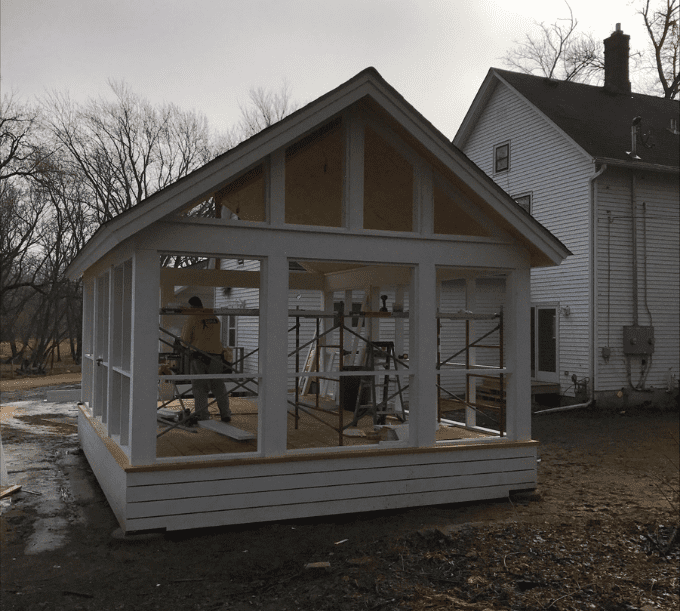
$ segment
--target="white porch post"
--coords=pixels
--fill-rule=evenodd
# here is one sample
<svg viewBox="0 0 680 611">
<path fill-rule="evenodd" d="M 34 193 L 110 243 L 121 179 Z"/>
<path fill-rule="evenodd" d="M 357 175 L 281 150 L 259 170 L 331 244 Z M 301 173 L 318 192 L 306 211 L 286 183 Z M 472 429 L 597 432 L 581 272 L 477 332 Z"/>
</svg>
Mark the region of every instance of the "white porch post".
<svg viewBox="0 0 680 611">
<path fill-rule="evenodd" d="M 369 290 L 370 295 L 369 306 L 371 312 L 379 312 L 381 305 L 380 295 L 381 291 L 380 287 L 371 286 Z M 374 318 L 367 320 L 368 324 L 369 334 L 370 341 L 375 342 L 380 341 L 380 323 L 379 319 Z"/>
<path fill-rule="evenodd" d="M 476 302 L 476 278 L 465 278 L 465 294 L 466 310 L 476 312 L 477 303 Z M 476 403 L 476 386 L 477 378 L 471 377 L 466 400 L 471 403 Z M 476 426 L 476 413 L 475 409 L 466 406 L 466 426 Z M 473 319 L 465 323 L 469 325 L 469 340 L 474 342 L 475 336 L 475 324 Z M 469 348 L 469 357 L 471 366 L 476 364 L 476 348 Z"/>
<path fill-rule="evenodd" d="M 90 277 L 88 278 L 83 278 L 83 306 L 82 339 L 83 346 L 82 353 L 82 379 L 81 402 L 87 403 L 91 409 L 93 405 L 93 396 L 92 396 L 94 384 L 93 378 L 94 372 L 94 322 L 95 294 L 95 280 Z"/>
<path fill-rule="evenodd" d="M 505 349 L 508 373 L 506 385 L 506 425 L 508 439 L 522 441 L 531 439 L 531 388 L 530 355 L 530 271 L 528 266 L 516 269 L 509 274 L 506 281 L 506 298 L 507 308 L 504 321 Z"/>
<path fill-rule="evenodd" d="M 105 324 L 107 324 L 107 349 L 106 358 L 108 372 L 107 373 L 106 404 L 102 416 L 102 423 L 106 424 L 106 429 L 109 436 L 119 433 L 119 427 L 111 420 L 116 417 L 114 411 L 112 404 L 114 397 L 114 356 L 115 311 L 114 296 L 115 291 L 114 282 L 114 268 L 110 267 L 105 273 L 108 278 L 107 284 L 108 288 L 107 303 L 108 319 Z"/>
<path fill-rule="evenodd" d="M 435 432 L 437 425 L 436 358 L 436 338 L 437 334 L 436 317 L 436 271 L 434 262 L 420 262 L 413 271 L 409 298 L 410 321 L 409 328 L 409 359 L 411 368 L 409 402 L 409 445 L 414 447 L 423 446 L 432 446 L 435 442 Z"/>
<path fill-rule="evenodd" d="M 131 369 L 132 375 L 130 391 L 129 447 L 130 451 L 129 459 L 132 465 L 150 464 L 156 461 L 156 420 L 158 361 L 160 262 L 157 252 L 150 250 L 136 250 L 133 259 L 132 299 L 132 321 Z"/>
<path fill-rule="evenodd" d="M 260 388 L 260 402 L 258 424 L 258 448 L 264 456 L 279 456 L 285 454 L 287 441 L 287 394 L 288 378 L 287 358 L 288 340 L 287 336 L 289 271 L 287 258 L 282 254 L 276 254 L 262 261 L 261 266 L 259 357 L 261 381 Z"/>
<path fill-rule="evenodd" d="M 398 356 L 404 353 L 404 318 L 397 318 L 395 321 L 395 352 Z M 403 311 L 404 302 L 404 285 L 397 285 L 395 292 L 395 298 L 393 308 L 401 307 Z"/>
</svg>

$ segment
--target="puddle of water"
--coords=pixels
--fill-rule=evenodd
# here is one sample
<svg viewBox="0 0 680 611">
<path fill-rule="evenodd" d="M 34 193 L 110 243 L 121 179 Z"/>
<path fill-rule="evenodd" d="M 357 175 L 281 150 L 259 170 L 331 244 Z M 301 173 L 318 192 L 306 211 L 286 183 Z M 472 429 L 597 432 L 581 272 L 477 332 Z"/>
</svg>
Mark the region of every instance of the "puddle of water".
<svg viewBox="0 0 680 611">
<path fill-rule="evenodd" d="M 37 519 L 34 525 L 34 533 L 29 537 L 25 551 L 25 555 L 33 555 L 48 551 L 52 551 L 58 549 L 64 545 L 66 541 L 66 533 L 68 525 L 68 520 L 59 516 Z"/>
</svg>

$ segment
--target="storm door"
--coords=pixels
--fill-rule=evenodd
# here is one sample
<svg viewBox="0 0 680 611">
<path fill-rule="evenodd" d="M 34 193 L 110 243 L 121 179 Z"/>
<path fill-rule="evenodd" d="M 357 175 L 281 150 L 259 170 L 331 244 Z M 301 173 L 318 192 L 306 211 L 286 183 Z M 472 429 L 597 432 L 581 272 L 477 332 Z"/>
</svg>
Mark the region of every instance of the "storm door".
<svg viewBox="0 0 680 611">
<path fill-rule="evenodd" d="M 554 306 L 536 306 L 531 308 L 531 340 L 532 378 L 539 381 L 552 382 L 558 382 L 557 326 L 558 322 L 557 312 L 558 308 Z"/>
</svg>

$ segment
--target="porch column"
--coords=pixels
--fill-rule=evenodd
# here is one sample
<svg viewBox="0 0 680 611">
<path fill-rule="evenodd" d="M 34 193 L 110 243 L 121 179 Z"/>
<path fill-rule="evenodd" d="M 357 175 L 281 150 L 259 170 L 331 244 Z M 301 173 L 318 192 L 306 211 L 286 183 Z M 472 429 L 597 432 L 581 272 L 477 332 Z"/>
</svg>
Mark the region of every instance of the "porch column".
<svg viewBox="0 0 680 611">
<path fill-rule="evenodd" d="M 95 298 L 95 280 L 90 277 L 88 278 L 83 278 L 83 310 L 82 333 L 82 367 L 81 402 L 87 403 L 91 410 L 93 406 L 93 398 L 92 393 L 94 385 L 93 377 L 94 373 L 94 320 Z"/>
<path fill-rule="evenodd" d="M 158 253 L 154 250 L 137 250 L 134 254 L 132 262 L 131 360 L 130 411 L 129 423 L 125 423 L 129 432 L 130 464 L 135 465 L 148 464 L 156 462 L 156 417 L 158 385 L 158 371 L 160 264 Z"/>
<path fill-rule="evenodd" d="M 409 327 L 409 361 L 412 372 L 410 378 L 409 409 L 409 445 L 414 447 L 434 445 L 437 422 L 436 361 L 437 326 L 436 321 L 436 271 L 434 262 L 426 261 L 417 265 L 413 271 L 409 299 L 410 322 Z"/>
<path fill-rule="evenodd" d="M 404 318 L 397 318 L 395 321 L 395 351 L 396 355 L 400 355 L 404 353 Z M 404 307 L 404 285 L 397 285 L 395 292 L 395 298 L 393 306 L 393 310 L 400 307 L 403 311 Z"/>
<path fill-rule="evenodd" d="M 530 270 L 528 266 L 516 269 L 509 274 L 506 281 L 506 298 L 507 310 L 505 311 L 504 326 L 506 365 L 508 372 L 506 386 L 506 421 L 507 435 L 509 439 L 522 441 L 531 439 L 531 416 L 530 321 Z"/>
<path fill-rule="evenodd" d="M 476 313 L 477 304 L 476 301 L 476 279 L 469 277 L 465 279 L 465 294 L 466 310 Z M 478 378 L 470 378 L 470 384 L 467 389 L 468 393 L 465 399 L 471 403 L 476 403 L 476 387 Z M 476 426 L 476 412 L 473 408 L 466 406 L 465 418 L 466 420 L 466 426 Z M 472 342 L 475 338 L 475 324 L 474 320 L 470 320 L 465 324 L 469 325 L 469 341 Z M 470 367 L 476 364 L 476 348 L 470 348 L 469 351 Z"/>
<path fill-rule="evenodd" d="M 260 385 L 260 399 L 258 423 L 258 449 L 265 456 L 279 456 L 285 454 L 287 441 L 287 405 L 288 371 L 287 364 L 288 340 L 287 335 L 289 274 L 287 257 L 281 253 L 269 257 L 261 262 L 260 313 L 259 356 L 259 372 L 262 377 Z"/>
</svg>

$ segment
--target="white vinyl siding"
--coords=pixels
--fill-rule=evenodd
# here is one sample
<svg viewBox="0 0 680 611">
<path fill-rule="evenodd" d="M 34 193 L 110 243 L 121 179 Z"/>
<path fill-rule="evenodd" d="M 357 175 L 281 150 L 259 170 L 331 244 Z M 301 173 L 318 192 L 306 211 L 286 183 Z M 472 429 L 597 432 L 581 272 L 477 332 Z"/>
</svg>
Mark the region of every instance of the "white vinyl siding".
<svg viewBox="0 0 680 611">
<path fill-rule="evenodd" d="M 680 231 L 677 177 L 646 173 L 638 176 L 636 183 L 637 266 L 638 280 L 638 325 L 654 327 L 655 346 L 650 369 L 645 382 L 646 387 L 665 388 L 669 369 L 677 378 L 679 369 L 680 323 L 679 235 Z M 597 290 L 598 294 L 597 387 L 599 391 L 616 390 L 627 386 L 626 359 L 623 352 L 623 326 L 633 325 L 633 272 L 631 186 L 631 174 L 624 171 L 608 170 L 597 181 Z M 640 380 L 640 358 L 634 357 L 631 361 L 631 375 L 634 385 Z M 602 356 L 602 347 L 609 347 L 612 352 L 607 362 Z M 647 286 L 645 295 L 645 266 L 647 271 Z M 643 214 L 643 201 L 647 210 Z"/>
<path fill-rule="evenodd" d="M 593 172 L 592 163 L 581 150 L 525 100 L 504 85 L 499 84 L 480 117 L 464 148 L 464 153 L 509 194 L 532 193 L 531 214 L 574 253 L 558 267 L 533 269 L 531 273 L 531 296 L 533 304 L 556 303 L 570 308 L 570 317 L 560 316 L 558 368 L 562 388 L 569 387 L 572 373 L 581 378 L 590 377 L 589 353 L 590 315 L 589 289 L 590 211 L 589 177 Z M 495 144 L 510 141 L 512 160 L 509 171 L 499 174 L 493 173 L 493 153 Z"/>
</svg>

